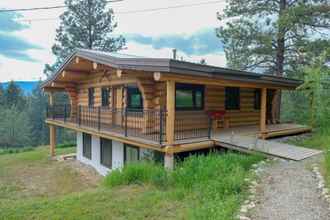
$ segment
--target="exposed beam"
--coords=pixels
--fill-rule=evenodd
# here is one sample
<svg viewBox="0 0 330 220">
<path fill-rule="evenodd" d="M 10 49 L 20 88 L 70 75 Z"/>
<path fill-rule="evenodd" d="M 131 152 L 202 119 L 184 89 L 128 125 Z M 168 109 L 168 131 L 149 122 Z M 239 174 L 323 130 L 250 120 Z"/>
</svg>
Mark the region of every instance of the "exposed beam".
<svg viewBox="0 0 330 220">
<path fill-rule="evenodd" d="M 94 62 L 93 63 L 93 69 L 96 70 L 98 66 L 98 63 Z"/>
<path fill-rule="evenodd" d="M 123 74 L 123 71 L 121 69 L 117 69 L 116 74 L 118 78 L 121 78 Z"/>
<path fill-rule="evenodd" d="M 160 81 L 161 75 L 161 73 L 159 72 L 154 72 L 153 76 L 155 81 Z"/>
<path fill-rule="evenodd" d="M 290 90 L 295 89 L 291 87 L 273 85 L 266 83 L 244 82 L 237 81 L 233 80 L 224 79 L 219 76 L 220 77 L 213 77 L 213 78 L 197 76 L 182 75 L 171 73 L 158 73 L 156 72 L 153 74 L 154 80 L 159 81 L 174 81 L 182 83 L 199 84 L 203 84 L 221 86 L 243 87 L 244 88 L 263 88 L 265 87 L 273 89 L 286 89 Z"/>
<path fill-rule="evenodd" d="M 52 82 L 51 85 L 51 87 L 57 87 L 61 88 L 70 87 L 75 87 L 75 84 L 70 82 Z"/>
</svg>

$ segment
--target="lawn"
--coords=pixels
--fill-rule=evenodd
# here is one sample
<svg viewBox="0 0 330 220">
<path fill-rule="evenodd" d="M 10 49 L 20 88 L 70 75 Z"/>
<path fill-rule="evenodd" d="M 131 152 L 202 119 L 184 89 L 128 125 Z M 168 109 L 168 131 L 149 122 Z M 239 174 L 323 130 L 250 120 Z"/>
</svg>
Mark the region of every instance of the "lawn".
<svg viewBox="0 0 330 220">
<path fill-rule="evenodd" d="M 299 141 L 294 142 L 294 144 L 301 146 L 312 148 L 319 149 L 324 151 L 324 158 L 321 162 L 321 171 L 324 176 L 328 186 L 330 189 L 330 130 L 328 129 L 324 129 L 320 130 L 317 130 L 314 132 L 312 134 L 309 138 Z"/>
<path fill-rule="evenodd" d="M 251 156 L 228 153 L 229 154 L 193 157 L 179 164 L 176 170 L 172 172 L 165 171 L 162 167 L 156 164 L 144 163 L 129 165 L 122 170 L 114 172 L 105 178 L 99 178 L 97 182 L 91 180 L 72 167 L 69 163 L 52 161 L 47 158 L 47 148 L 40 148 L 33 151 L 14 154 L 0 155 L 0 219 L 135 219 L 234 219 L 241 203 L 246 196 L 247 186 L 244 179 L 254 177 L 250 171 L 251 165 L 263 159 L 259 156 Z M 72 148 L 59 149 L 58 154 L 72 152 Z"/>
</svg>

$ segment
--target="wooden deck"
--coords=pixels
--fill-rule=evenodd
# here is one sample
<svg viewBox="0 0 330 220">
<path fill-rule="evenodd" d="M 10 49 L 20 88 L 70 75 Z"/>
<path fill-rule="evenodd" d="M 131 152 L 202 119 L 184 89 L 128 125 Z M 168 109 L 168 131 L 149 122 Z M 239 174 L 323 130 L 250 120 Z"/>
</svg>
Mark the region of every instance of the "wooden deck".
<svg viewBox="0 0 330 220">
<path fill-rule="evenodd" d="M 297 161 L 302 160 L 315 155 L 322 153 L 322 151 L 315 150 L 296 146 L 269 140 L 263 140 L 259 139 L 259 131 L 257 127 L 251 126 L 246 126 L 248 127 L 243 127 L 228 129 L 221 130 L 213 135 L 212 138 L 215 142 L 216 145 L 230 149 L 246 152 L 259 152 L 268 155 Z M 278 125 L 273 125 L 268 127 L 269 137 L 288 135 L 298 133 L 310 131 L 311 129 L 307 127 L 301 125 L 287 124 L 280 124 Z"/>
</svg>

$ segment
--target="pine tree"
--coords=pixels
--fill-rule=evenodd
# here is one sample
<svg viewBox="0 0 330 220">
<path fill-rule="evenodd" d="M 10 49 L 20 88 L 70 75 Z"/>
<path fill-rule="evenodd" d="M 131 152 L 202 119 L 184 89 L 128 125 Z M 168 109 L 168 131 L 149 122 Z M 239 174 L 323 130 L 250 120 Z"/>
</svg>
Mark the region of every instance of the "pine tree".
<svg viewBox="0 0 330 220">
<path fill-rule="evenodd" d="M 29 98 L 28 119 L 30 123 L 31 127 L 31 143 L 34 145 L 40 145 L 48 143 L 49 132 L 48 131 L 48 127 L 45 123 L 46 110 L 47 102 L 47 97 L 42 91 L 40 85 L 41 87 L 41 82 L 38 83 L 38 84 L 33 90 L 30 97 Z"/>
<path fill-rule="evenodd" d="M 4 93 L 5 91 L 2 84 L 0 82 L 0 107 L 3 107 L 5 103 Z"/>
<path fill-rule="evenodd" d="M 221 27 L 217 29 L 217 33 L 224 45 L 228 66 L 239 69 L 257 70 L 266 73 L 275 74 L 281 76 L 286 72 L 292 70 L 292 66 L 300 61 L 300 55 L 310 43 L 321 39 L 330 40 L 326 29 L 330 29 L 330 6 L 328 0 L 229 0 L 228 4 L 223 14 L 219 14 L 218 18 L 222 21 L 227 23 Z"/>
<path fill-rule="evenodd" d="M 19 86 L 13 81 L 10 81 L 5 91 L 4 92 L 4 106 L 10 107 L 14 106 L 17 107 L 18 110 L 23 110 L 26 104 L 26 101 L 23 92 Z"/>
<path fill-rule="evenodd" d="M 311 43 L 317 43 L 322 40 L 329 42 L 330 16 L 330 6 L 328 0 L 229 0 L 227 5 L 223 13 L 218 15 L 219 20 L 226 23 L 217 29 L 217 34 L 223 43 L 226 55 L 228 66 L 236 69 L 257 71 L 281 76 L 286 75 L 292 75 L 302 61 L 301 56 Z M 279 95 L 273 110 L 277 120 L 279 119 L 281 96 Z"/>
<path fill-rule="evenodd" d="M 116 36 L 113 33 L 117 25 L 114 19 L 114 15 L 113 10 L 107 8 L 108 2 L 105 0 L 65 0 L 65 5 L 67 6 L 67 10 L 60 16 L 61 22 L 60 26 L 56 31 L 56 42 L 52 48 L 52 52 L 57 57 L 55 64 L 51 66 L 52 65 L 47 64 L 44 71 L 46 75 L 50 74 L 63 62 L 65 58 L 77 48 L 89 49 L 93 49 L 110 52 L 117 51 L 123 48 L 125 44 L 125 40 L 122 35 Z"/>
</svg>

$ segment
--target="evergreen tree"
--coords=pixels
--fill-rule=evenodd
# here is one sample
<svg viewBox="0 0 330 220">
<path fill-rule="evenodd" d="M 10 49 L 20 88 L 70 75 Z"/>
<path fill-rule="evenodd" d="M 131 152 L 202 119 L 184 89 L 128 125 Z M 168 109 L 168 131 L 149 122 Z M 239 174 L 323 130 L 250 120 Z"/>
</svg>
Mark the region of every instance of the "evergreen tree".
<svg viewBox="0 0 330 220">
<path fill-rule="evenodd" d="M 4 91 L 5 93 L 5 91 L 2 84 L 0 82 L 0 108 L 4 106 L 5 102 Z"/>
<path fill-rule="evenodd" d="M 235 69 L 250 70 L 273 74 L 280 76 L 293 74 L 302 62 L 301 56 L 309 46 L 311 42 L 316 44 L 321 40 L 329 42 L 330 14 L 330 9 L 329 0 L 229 0 L 227 5 L 223 13 L 218 15 L 219 20 L 226 23 L 217 29 L 217 34 L 223 43 L 226 55 L 228 66 Z M 281 96 L 278 95 L 273 111 L 278 121 L 279 119 Z"/>
<path fill-rule="evenodd" d="M 29 104 L 28 117 L 31 127 L 31 140 L 32 144 L 37 146 L 38 145 L 47 144 L 49 139 L 49 131 L 48 127 L 45 123 L 46 110 L 47 102 L 47 97 L 42 91 L 40 85 L 41 87 L 41 82 L 38 83 L 38 84 L 33 90 L 30 97 L 29 98 Z"/>
<path fill-rule="evenodd" d="M 13 81 L 10 81 L 5 91 L 4 92 L 4 106 L 11 107 L 13 106 L 17 107 L 18 110 L 23 110 L 25 106 L 26 103 L 25 98 L 23 92 L 19 86 Z"/>
<path fill-rule="evenodd" d="M 28 146 L 31 144 L 30 140 L 30 126 L 28 120 L 28 116 L 26 111 L 22 111 L 18 110 L 16 106 L 11 106 L 10 108 L 2 109 L 0 111 L 0 147 L 19 147 Z"/>
<path fill-rule="evenodd" d="M 108 2 L 105 0 L 65 0 L 65 5 L 67 6 L 67 10 L 60 16 L 61 22 L 60 26 L 56 31 L 56 42 L 52 48 L 52 52 L 58 58 L 53 66 L 46 64 L 44 72 L 48 75 L 52 73 L 64 60 L 69 54 L 73 52 L 75 48 L 93 49 L 110 52 L 117 51 L 123 48 L 125 41 L 123 36 L 114 36 L 113 32 L 117 26 L 117 24 L 114 19 L 113 9 L 107 9 Z"/>
<path fill-rule="evenodd" d="M 217 33 L 224 45 L 227 61 L 229 66 L 234 68 L 241 69 L 256 70 L 281 76 L 286 72 L 292 70 L 292 66 L 298 62 L 299 64 L 301 54 L 309 45 L 311 41 L 314 42 L 322 39 L 329 40 L 329 36 L 327 31 L 330 27 L 330 6 L 328 0 L 229 0 L 226 8 L 223 14 L 219 14 L 218 18 L 227 24 L 217 29 Z"/>
</svg>

